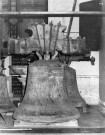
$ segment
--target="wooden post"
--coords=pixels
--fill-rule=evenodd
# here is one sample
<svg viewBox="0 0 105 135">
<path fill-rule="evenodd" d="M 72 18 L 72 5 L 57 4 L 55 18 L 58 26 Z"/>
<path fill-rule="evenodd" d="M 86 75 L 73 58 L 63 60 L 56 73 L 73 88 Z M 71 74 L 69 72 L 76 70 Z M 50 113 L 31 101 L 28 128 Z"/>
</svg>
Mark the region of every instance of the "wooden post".
<svg viewBox="0 0 105 135">
<path fill-rule="evenodd" d="M 102 23 L 101 38 L 100 48 L 99 55 L 99 88 L 100 100 L 103 102 L 105 102 L 105 17 L 102 17 Z M 103 0 L 103 4 L 102 9 L 104 13 L 105 11 L 105 1 Z"/>
<path fill-rule="evenodd" d="M 2 56 L 2 50 L 3 52 L 2 48 L 3 50 L 2 37 L 2 25 L 3 21 L 2 23 L 2 17 L 0 17 L 0 60 Z M 0 0 L 0 12 L 2 12 L 2 0 Z"/>
</svg>

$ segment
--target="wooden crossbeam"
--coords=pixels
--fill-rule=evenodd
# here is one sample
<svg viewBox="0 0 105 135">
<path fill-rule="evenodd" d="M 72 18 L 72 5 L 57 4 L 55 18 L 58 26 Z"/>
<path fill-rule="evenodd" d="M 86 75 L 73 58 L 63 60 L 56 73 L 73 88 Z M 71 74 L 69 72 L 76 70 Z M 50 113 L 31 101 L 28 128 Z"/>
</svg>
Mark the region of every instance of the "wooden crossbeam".
<svg viewBox="0 0 105 135">
<path fill-rule="evenodd" d="M 98 11 L 100 12 L 96 11 L 78 11 L 64 12 L 11 12 L 7 11 L 9 12 L 0 12 L 0 17 L 12 17 L 10 18 L 17 17 L 15 18 L 20 17 L 24 18 L 27 17 L 25 18 L 29 17 L 27 18 L 38 17 L 46 17 L 44 16 L 49 17 L 67 17 L 74 16 L 72 17 L 87 16 L 105 16 L 105 12 L 102 12 Z"/>
</svg>

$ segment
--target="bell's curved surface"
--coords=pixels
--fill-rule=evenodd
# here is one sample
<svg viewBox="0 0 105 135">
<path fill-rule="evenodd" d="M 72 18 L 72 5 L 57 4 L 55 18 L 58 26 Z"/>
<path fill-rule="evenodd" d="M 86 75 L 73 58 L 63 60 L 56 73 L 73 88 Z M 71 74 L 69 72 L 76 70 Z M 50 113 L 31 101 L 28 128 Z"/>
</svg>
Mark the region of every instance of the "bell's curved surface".
<svg viewBox="0 0 105 135">
<path fill-rule="evenodd" d="M 13 111 L 17 108 L 15 106 L 10 99 L 9 96 L 7 88 L 7 79 L 5 75 L 0 75 L 0 113 L 3 112 L 8 112 Z"/>
<path fill-rule="evenodd" d="M 64 76 L 65 86 L 68 92 L 68 94 L 70 102 L 71 103 L 76 107 L 84 107 L 85 109 L 86 104 L 85 100 L 82 98 L 80 94 L 78 89 L 76 77 L 76 73 L 75 69 L 72 68 L 67 65 L 65 65 L 64 72 Z"/>
<path fill-rule="evenodd" d="M 63 64 L 57 61 L 51 60 L 45 61 L 47 60 L 41 60 L 33 62 L 29 66 L 28 73 L 28 77 L 26 91 L 23 101 L 20 105 L 15 111 L 13 115 L 13 118 L 20 120 L 31 122 L 42 123 L 62 122 L 67 121 L 74 119 L 78 119 L 80 115 L 78 110 L 70 103 L 68 96 L 66 88 L 65 90 L 64 77 L 64 68 Z"/>
</svg>

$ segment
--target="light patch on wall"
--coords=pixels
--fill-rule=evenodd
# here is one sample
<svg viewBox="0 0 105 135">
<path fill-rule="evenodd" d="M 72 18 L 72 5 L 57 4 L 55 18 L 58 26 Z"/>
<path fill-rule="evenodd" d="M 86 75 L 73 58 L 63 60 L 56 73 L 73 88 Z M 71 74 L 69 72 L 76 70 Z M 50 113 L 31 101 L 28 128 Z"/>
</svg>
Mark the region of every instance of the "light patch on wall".
<svg viewBox="0 0 105 135">
<path fill-rule="evenodd" d="M 79 3 L 90 1 L 92 0 L 78 0 Z"/>
<path fill-rule="evenodd" d="M 91 105 L 95 105 L 99 104 L 99 100 L 100 102 L 99 97 L 99 77 L 97 76 L 77 76 L 77 82 L 79 91 L 81 96 L 83 97 L 87 104 Z"/>
<path fill-rule="evenodd" d="M 94 105 L 98 104 L 99 102 L 99 52 L 91 52 L 91 56 L 94 56 L 95 58 L 95 65 L 91 65 L 91 63 L 89 62 L 72 62 L 70 66 L 71 67 L 75 69 L 76 70 L 77 78 L 77 82 L 79 91 L 81 95 L 85 100 L 87 104 Z"/>
<path fill-rule="evenodd" d="M 90 60 L 89 62 L 84 61 L 86 62 L 75 62 L 75 61 L 71 63 L 70 67 L 73 67 L 76 71 L 77 75 L 85 75 L 86 77 L 86 75 L 90 76 L 88 75 L 93 76 L 91 75 L 96 76 L 94 75 L 99 76 L 99 52 L 97 51 L 98 52 L 92 51 L 91 54 L 91 56 L 95 57 L 95 65 L 91 65 L 91 64 Z"/>
<path fill-rule="evenodd" d="M 74 0 L 64 0 L 66 1 L 62 0 L 49 0 L 48 5 L 48 11 L 53 12 L 67 12 L 72 11 L 72 8 Z M 51 21 L 55 24 L 56 24 L 60 21 L 62 25 L 64 25 L 68 26 L 70 18 L 71 17 L 49 17 L 49 23 Z M 72 29 L 71 27 L 71 32 L 77 32 L 78 34 L 79 30 L 79 19 L 80 18 L 77 17 L 73 18 Z M 77 0 L 76 8 L 75 11 L 79 11 L 79 4 Z M 72 33 L 71 34 L 72 36 Z"/>
</svg>

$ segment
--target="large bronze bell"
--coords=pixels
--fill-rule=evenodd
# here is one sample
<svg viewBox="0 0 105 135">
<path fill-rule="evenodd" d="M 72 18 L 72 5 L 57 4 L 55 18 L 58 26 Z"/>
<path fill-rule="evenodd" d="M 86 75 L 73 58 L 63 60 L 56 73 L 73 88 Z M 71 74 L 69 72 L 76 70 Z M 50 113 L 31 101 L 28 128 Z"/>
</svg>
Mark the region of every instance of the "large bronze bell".
<svg viewBox="0 0 105 135">
<path fill-rule="evenodd" d="M 7 79 L 5 75 L 0 75 L 0 113 L 5 112 L 10 112 L 15 110 L 17 108 L 15 106 L 10 99 L 7 88 Z"/>
<path fill-rule="evenodd" d="M 47 60 L 49 61 L 43 60 L 39 60 L 29 64 L 28 74 L 28 78 L 27 83 L 26 92 L 23 100 L 19 107 L 16 109 L 13 115 L 13 118 L 20 120 L 31 122 L 42 123 L 62 122 L 71 120 L 76 119 L 78 119 L 80 115 L 78 109 L 77 109 L 70 103 L 67 90 L 64 83 L 65 83 L 64 79 L 64 72 L 65 68 L 63 64 L 57 61 L 53 60 Z"/>
</svg>

